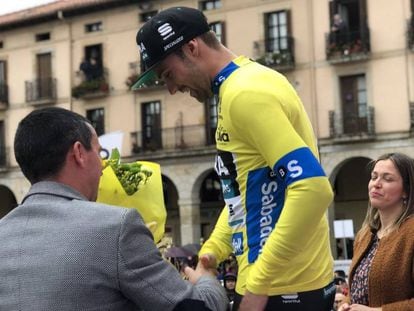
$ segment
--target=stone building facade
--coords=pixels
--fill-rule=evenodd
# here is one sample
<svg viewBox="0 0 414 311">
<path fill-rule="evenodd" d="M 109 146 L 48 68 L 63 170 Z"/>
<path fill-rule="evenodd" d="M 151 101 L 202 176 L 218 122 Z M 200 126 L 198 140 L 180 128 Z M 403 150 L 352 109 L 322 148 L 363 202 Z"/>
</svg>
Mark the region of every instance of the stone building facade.
<svg viewBox="0 0 414 311">
<path fill-rule="evenodd" d="M 17 167 L 12 150 L 14 135 L 19 120 L 33 109 L 50 105 L 71 109 L 89 118 L 100 135 L 121 130 L 124 134 L 122 154 L 125 161 L 140 159 L 161 163 L 163 177 L 165 200 L 168 212 L 167 231 L 176 244 L 192 243 L 208 237 L 223 205 L 218 181 L 213 169 L 216 114 L 214 101 L 201 104 L 183 94 L 171 96 L 161 82 L 140 91 L 130 92 L 129 86 L 140 72 L 140 62 L 135 40 L 136 31 L 143 22 L 162 9 L 179 5 L 202 9 L 220 40 L 237 54 L 243 54 L 283 73 L 297 90 L 311 119 L 318 139 L 322 165 L 330 179 L 336 195 L 328 214 L 332 225 L 332 242 L 335 256 L 349 257 L 336 252 L 333 225 L 335 220 L 352 219 L 355 233 L 363 223 L 367 202 L 368 162 L 384 153 L 398 151 L 414 155 L 413 127 L 414 111 L 414 42 L 413 1 L 361 0 L 157 0 L 153 1 L 103 0 L 84 0 L 80 1 L 60 1 L 0 17 L 0 218 L 20 202 L 29 186 Z M 338 13 L 346 23 L 346 31 L 340 34 L 334 32 L 332 19 Z"/>
</svg>

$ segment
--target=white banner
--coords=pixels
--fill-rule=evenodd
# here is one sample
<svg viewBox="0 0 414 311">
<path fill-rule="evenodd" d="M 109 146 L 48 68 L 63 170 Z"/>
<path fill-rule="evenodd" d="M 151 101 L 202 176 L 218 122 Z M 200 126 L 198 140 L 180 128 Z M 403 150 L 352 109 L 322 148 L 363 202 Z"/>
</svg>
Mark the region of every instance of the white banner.
<svg viewBox="0 0 414 311">
<path fill-rule="evenodd" d="M 105 134 L 98 137 L 99 142 L 102 148 L 101 155 L 104 158 L 108 158 L 111 153 L 112 149 L 116 148 L 118 149 L 120 154 L 122 154 L 122 149 L 123 137 L 124 133 L 121 131 L 117 131 Z"/>
</svg>

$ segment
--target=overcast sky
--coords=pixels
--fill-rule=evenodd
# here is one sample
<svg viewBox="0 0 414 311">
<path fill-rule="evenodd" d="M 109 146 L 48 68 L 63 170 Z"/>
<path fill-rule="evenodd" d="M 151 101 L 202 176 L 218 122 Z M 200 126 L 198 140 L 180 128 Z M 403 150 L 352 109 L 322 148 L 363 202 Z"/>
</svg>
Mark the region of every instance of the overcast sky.
<svg viewBox="0 0 414 311">
<path fill-rule="evenodd" d="M 0 0 L 0 15 L 2 15 L 32 7 L 52 2 L 57 1 L 55 0 Z"/>
</svg>

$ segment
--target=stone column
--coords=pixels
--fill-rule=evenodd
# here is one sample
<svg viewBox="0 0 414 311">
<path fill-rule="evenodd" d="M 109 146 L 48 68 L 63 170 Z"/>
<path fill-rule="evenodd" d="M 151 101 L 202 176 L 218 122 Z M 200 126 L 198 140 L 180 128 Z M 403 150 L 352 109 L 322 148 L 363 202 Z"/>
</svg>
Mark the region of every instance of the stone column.
<svg viewBox="0 0 414 311">
<path fill-rule="evenodd" d="M 179 205 L 181 228 L 181 244 L 184 245 L 190 243 L 199 243 L 201 235 L 200 226 L 200 214 L 199 210 L 200 202 L 193 200 L 189 198 L 184 198 L 179 200 Z"/>
</svg>

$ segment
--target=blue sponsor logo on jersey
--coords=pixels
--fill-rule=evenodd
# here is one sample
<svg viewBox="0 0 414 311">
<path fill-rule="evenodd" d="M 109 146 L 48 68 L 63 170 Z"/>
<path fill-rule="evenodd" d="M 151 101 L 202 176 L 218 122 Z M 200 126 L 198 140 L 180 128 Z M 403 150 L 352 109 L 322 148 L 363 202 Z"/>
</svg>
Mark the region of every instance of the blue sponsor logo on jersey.
<svg viewBox="0 0 414 311">
<path fill-rule="evenodd" d="M 233 251 L 236 256 L 242 255 L 243 253 L 243 233 L 241 232 L 237 232 L 239 233 L 234 233 L 232 237 L 232 241 Z"/>
<path fill-rule="evenodd" d="M 247 221 L 247 241 L 249 249 L 248 254 L 248 259 L 249 263 L 253 263 L 257 258 L 261 252 L 267 240 L 274 228 L 276 223 L 280 216 L 283 207 L 285 190 L 279 186 L 276 175 L 272 173 L 270 167 L 266 167 L 251 171 L 248 174 L 246 199 Z"/>
</svg>

